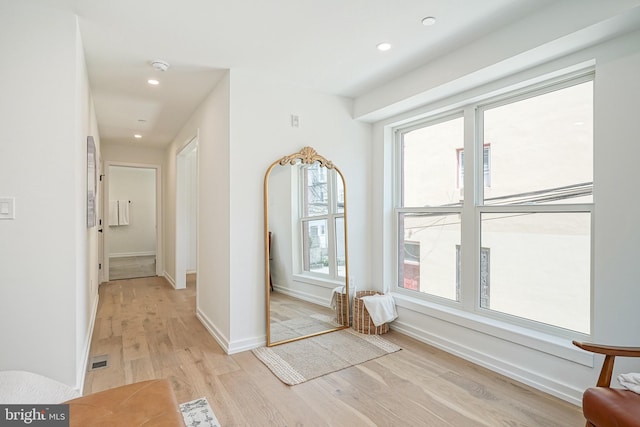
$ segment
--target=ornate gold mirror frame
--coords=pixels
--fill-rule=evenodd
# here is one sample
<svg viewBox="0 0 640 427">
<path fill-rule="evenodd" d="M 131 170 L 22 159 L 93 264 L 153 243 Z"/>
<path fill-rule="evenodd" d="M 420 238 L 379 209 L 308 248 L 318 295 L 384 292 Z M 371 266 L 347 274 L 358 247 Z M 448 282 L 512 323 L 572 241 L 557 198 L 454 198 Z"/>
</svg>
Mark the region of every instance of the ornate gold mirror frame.
<svg viewBox="0 0 640 427">
<path fill-rule="evenodd" d="M 346 183 L 342 172 L 330 161 L 320 155 L 312 147 L 304 147 L 301 151 L 281 158 L 270 165 L 266 172 L 264 180 L 264 239 L 266 306 L 266 330 L 267 346 L 273 346 L 347 328 L 349 327 L 349 290 L 348 285 L 349 281 L 347 231 L 347 202 Z M 336 296 L 336 310 L 340 310 L 340 316 L 334 311 L 334 321 L 325 328 L 316 332 L 310 327 L 311 332 L 288 338 L 272 341 L 272 294 L 273 290 L 271 264 L 272 236 L 270 232 L 269 211 L 269 185 L 273 169 L 278 166 L 287 166 L 294 167 L 302 165 L 312 165 L 317 162 L 320 167 L 326 168 L 328 172 L 334 170 L 341 180 L 344 197 L 343 213 L 344 223 L 344 293 Z M 313 304 L 300 299 L 299 304 Z M 292 260 L 291 270 L 301 268 L 294 266 Z M 289 187 L 288 191 L 296 191 Z M 340 285 L 334 281 L 333 285 Z M 291 210 L 291 206 L 287 207 Z"/>
</svg>

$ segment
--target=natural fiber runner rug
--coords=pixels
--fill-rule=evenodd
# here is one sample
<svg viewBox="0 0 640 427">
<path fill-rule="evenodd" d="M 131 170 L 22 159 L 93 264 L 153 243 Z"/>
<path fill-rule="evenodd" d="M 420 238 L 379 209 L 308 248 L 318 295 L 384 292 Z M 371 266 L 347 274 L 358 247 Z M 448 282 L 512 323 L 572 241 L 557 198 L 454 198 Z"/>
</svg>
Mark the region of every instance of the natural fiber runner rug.
<svg viewBox="0 0 640 427">
<path fill-rule="evenodd" d="M 340 324 L 336 323 L 334 317 L 330 317 L 322 314 L 313 314 L 309 316 L 296 318 L 283 321 L 272 322 L 271 329 L 271 338 L 272 342 L 284 341 L 290 339 L 302 336 L 310 335 L 331 329 L 341 326 Z"/>
<path fill-rule="evenodd" d="M 205 397 L 188 402 L 179 405 L 182 413 L 185 424 L 188 427 L 219 427 L 221 426 L 209 404 Z"/>
<path fill-rule="evenodd" d="M 252 350 L 253 354 L 260 360 L 285 384 L 294 385 L 355 365 L 401 350 L 401 348 L 377 335 L 367 335 L 361 334 L 351 329 L 345 329 L 338 331 L 272 347 L 263 347 Z"/>
</svg>

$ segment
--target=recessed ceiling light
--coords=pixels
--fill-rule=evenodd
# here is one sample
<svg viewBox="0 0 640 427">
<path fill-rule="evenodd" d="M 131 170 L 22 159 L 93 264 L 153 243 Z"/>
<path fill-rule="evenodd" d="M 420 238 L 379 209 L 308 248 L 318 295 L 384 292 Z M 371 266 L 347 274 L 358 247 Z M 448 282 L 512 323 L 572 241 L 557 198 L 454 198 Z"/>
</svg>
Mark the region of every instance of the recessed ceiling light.
<svg viewBox="0 0 640 427">
<path fill-rule="evenodd" d="M 432 16 L 430 16 L 423 18 L 422 21 L 421 21 L 424 26 L 430 26 L 435 24 L 436 22 L 436 18 Z"/>
<path fill-rule="evenodd" d="M 134 138 L 139 139 L 143 138 L 142 137 L 142 135 L 138 134 L 134 134 Z"/>
<path fill-rule="evenodd" d="M 391 49 L 391 44 L 386 42 L 384 42 L 377 45 L 377 49 L 381 51 L 387 51 Z"/>
<path fill-rule="evenodd" d="M 159 81 L 154 79 L 149 79 L 148 82 L 151 85 L 159 85 Z"/>
</svg>

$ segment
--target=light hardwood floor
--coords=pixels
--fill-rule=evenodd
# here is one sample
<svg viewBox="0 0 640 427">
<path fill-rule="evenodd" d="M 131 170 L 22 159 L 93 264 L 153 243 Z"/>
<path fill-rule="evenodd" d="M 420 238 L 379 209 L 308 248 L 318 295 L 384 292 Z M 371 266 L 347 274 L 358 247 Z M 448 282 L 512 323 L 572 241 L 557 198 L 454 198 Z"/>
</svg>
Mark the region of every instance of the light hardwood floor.
<svg viewBox="0 0 640 427">
<path fill-rule="evenodd" d="M 404 350 L 295 386 L 288 386 L 282 383 L 249 351 L 227 356 L 195 317 L 195 286 L 192 277 L 185 290 L 175 291 L 164 278 L 153 277 L 105 283 L 99 287 L 100 300 L 91 348 L 91 356 L 108 355 L 109 366 L 86 373 L 85 394 L 143 380 L 164 377 L 170 378 L 179 403 L 206 396 L 223 427 L 242 426 L 534 426 L 583 426 L 584 422 L 579 408 L 393 331 L 383 337 L 401 346 Z"/>
</svg>

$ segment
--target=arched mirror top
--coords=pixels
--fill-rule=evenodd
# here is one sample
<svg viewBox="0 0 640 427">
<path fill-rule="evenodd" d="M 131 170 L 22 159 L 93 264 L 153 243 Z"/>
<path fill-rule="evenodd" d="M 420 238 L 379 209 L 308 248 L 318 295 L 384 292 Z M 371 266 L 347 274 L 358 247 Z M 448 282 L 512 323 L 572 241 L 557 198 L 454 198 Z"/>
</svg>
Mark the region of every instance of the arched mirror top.
<svg viewBox="0 0 640 427">
<path fill-rule="evenodd" d="M 329 169 L 334 169 L 335 165 L 333 163 L 317 153 L 312 147 L 306 146 L 299 152 L 283 157 L 278 163 L 283 166 L 287 164 L 294 165 L 299 161 L 304 164 L 312 164 L 318 162 L 321 167 L 325 167 Z"/>
<path fill-rule="evenodd" d="M 267 170 L 264 179 L 264 228 L 267 340 L 267 345 L 271 346 L 343 329 L 349 327 L 346 182 L 342 173 L 333 162 L 318 154 L 314 148 L 308 146 L 295 153 L 287 155 L 272 163 Z"/>
<path fill-rule="evenodd" d="M 270 174 L 273 168 L 277 166 L 294 166 L 301 164 L 311 165 L 317 162 L 319 166 L 331 170 L 335 170 L 340 176 L 344 186 L 344 177 L 339 169 L 333 162 L 318 154 L 316 150 L 311 147 L 307 146 L 304 147 L 298 152 L 285 156 L 271 164 L 265 175 L 265 189 L 267 189 Z"/>
</svg>

